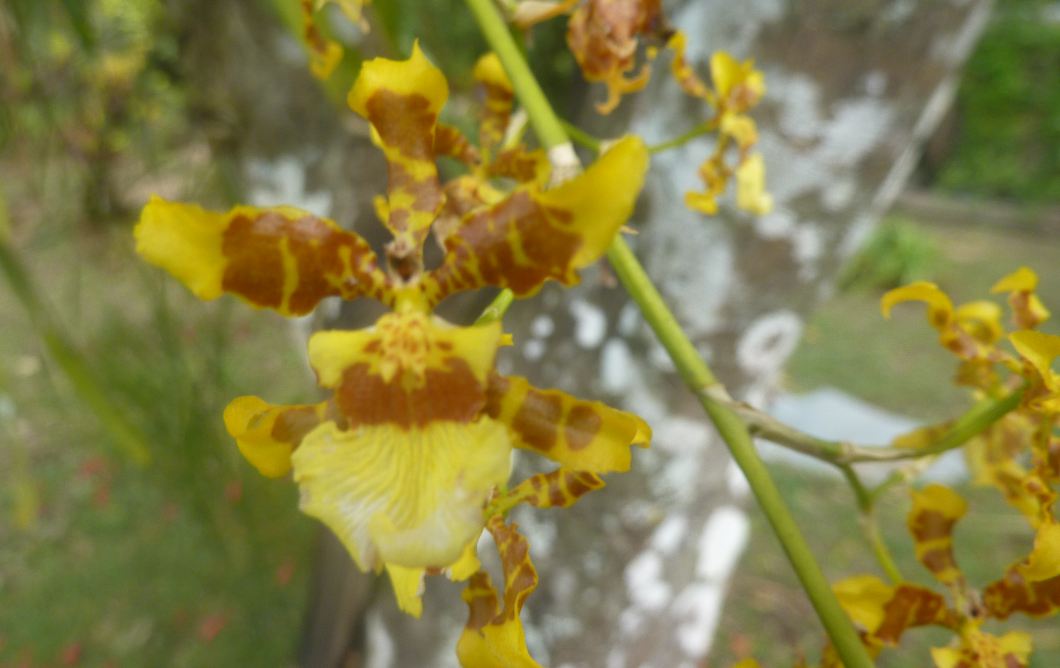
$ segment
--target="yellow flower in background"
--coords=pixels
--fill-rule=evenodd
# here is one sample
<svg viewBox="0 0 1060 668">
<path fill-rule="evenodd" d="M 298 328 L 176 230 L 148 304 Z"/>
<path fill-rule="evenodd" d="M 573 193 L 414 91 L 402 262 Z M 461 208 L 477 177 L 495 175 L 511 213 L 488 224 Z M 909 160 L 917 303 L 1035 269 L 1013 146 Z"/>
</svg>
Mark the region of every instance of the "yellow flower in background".
<svg viewBox="0 0 1060 668">
<path fill-rule="evenodd" d="M 1027 668 L 1032 648 L 1030 635 L 1014 632 L 999 636 L 983 631 L 982 626 L 989 619 L 1003 620 L 1016 611 L 1039 617 L 1060 612 L 1060 529 L 1041 532 L 1029 557 L 1010 566 L 1004 577 L 986 586 L 981 593 L 972 590 L 958 566 L 953 551 L 953 533 L 956 525 L 966 512 L 967 504 L 956 492 L 942 485 L 933 484 L 913 492 L 913 502 L 907 520 L 918 560 L 950 593 L 950 599 L 929 588 L 905 582 L 889 585 L 873 576 L 855 576 L 836 583 L 834 589 L 841 605 L 860 630 L 863 642 L 875 655 L 884 648 L 897 646 L 906 630 L 932 625 L 948 629 L 956 636 L 952 645 L 930 649 L 935 668 Z"/>
<path fill-rule="evenodd" d="M 476 542 L 487 522 L 503 556 L 523 540 L 497 516 L 519 502 L 562 508 L 604 483 L 597 475 L 630 468 L 630 445 L 647 445 L 651 429 L 637 416 L 554 390 L 539 390 L 522 378 L 500 376 L 495 370 L 496 354 L 505 339 L 499 323 L 459 327 L 431 313 L 449 294 L 489 286 L 509 288 L 519 297 L 535 293 L 546 280 L 575 284 L 578 269 L 598 260 L 631 213 L 647 168 L 647 150 L 638 138 L 621 139 L 581 175 L 547 190 L 539 155 L 497 150 L 512 100 L 502 72 L 488 59 L 477 71 L 481 82 L 493 88 L 476 149 L 436 119 L 448 96 L 446 80 L 415 45 L 410 59 L 367 61 L 349 96 L 350 107 L 371 122 L 374 140 L 386 156 L 389 178 L 387 194 L 376 207 L 394 238 L 386 247 L 385 265 L 365 240 L 331 221 L 291 207 L 236 207 L 224 213 L 153 197 L 136 228 L 137 250 L 145 259 L 169 271 L 203 300 L 231 293 L 254 305 L 294 317 L 311 311 L 324 297 L 374 298 L 392 309 L 371 327 L 355 331 L 319 331 L 309 339 L 309 361 L 330 398 L 317 404 L 274 405 L 256 397 L 237 397 L 224 412 L 225 424 L 245 458 L 265 476 L 291 473 L 301 492 L 301 510 L 322 520 L 340 538 L 361 570 L 388 571 L 401 608 L 419 616 L 423 576 L 430 570 L 462 581 L 481 572 L 471 583 L 472 600 L 488 587 L 475 554 Z M 518 620 L 520 602 L 509 607 L 506 587 L 505 622 L 476 624 L 473 639 L 461 642 L 470 665 L 483 665 L 491 646 L 525 654 Z M 560 467 L 507 489 L 512 450 L 528 450 L 556 462 Z M 440 183 L 435 158 L 442 153 L 462 156 L 476 167 L 473 181 L 454 189 Z M 441 215 L 447 223 L 439 233 L 446 255 L 436 268 L 423 268 L 423 242 Z M 487 181 L 492 175 L 522 175 L 509 193 Z"/>
<path fill-rule="evenodd" d="M 764 161 L 760 154 L 752 154 L 740 164 L 736 171 L 737 185 L 737 205 L 743 210 L 763 216 L 772 210 L 772 198 L 765 190 L 765 170 Z"/>
<path fill-rule="evenodd" d="M 691 209 L 710 215 L 717 213 L 717 197 L 724 193 L 730 179 L 735 176 L 737 183 L 736 205 L 741 209 L 758 216 L 771 212 L 773 202 L 765 187 L 765 166 L 762 155 L 752 151 L 758 140 L 757 126 L 747 112 L 757 104 L 765 93 L 764 77 L 751 60 L 739 62 L 726 52 L 715 52 L 710 60 L 712 86 L 708 86 L 696 73 L 685 56 L 687 38 L 678 30 L 670 39 L 666 47 L 673 52 L 671 71 L 679 86 L 690 96 L 701 99 L 714 109 L 714 116 L 707 123 L 708 130 L 719 133 L 714 152 L 700 165 L 699 174 L 705 185 L 705 191 L 685 193 L 685 204 Z M 734 166 L 729 166 L 726 156 L 730 144 L 735 144 L 738 155 Z"/>
</svg>

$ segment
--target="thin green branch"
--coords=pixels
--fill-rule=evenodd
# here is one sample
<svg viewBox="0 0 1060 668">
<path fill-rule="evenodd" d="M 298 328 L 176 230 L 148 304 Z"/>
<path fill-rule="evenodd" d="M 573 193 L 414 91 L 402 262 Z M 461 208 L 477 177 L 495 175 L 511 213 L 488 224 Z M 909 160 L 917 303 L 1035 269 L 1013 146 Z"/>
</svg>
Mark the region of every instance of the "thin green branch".
<svg viewBox="0 0 1060 668">
<path fill-rule="evenodd" d="M 676 137 L 648 147 L 649 152 L 654 155 L 674 148 L 677 148 L 698 137 L 711 132 L 717 127 L 717 122 L 712 120 L 701 123 L 688 131 Z"/>
<path fill-rule="evenodd" d="M 607 254 L 614 270 L 669 354 L 684 381 L 697 396 L 739 465 L 844 664 L 849 668 L 870 668 L 873 664 L 849 619 L 843 611 L 783 500 L 767 469 L 756 451 L 748 429 L 738 416 L 722 404 L 712 399 L 707 389 L 716 383 L 714 376 L 682 329 L 632 252 L 621 237 L 616 237 Z M 542 145 L 548 149 L 568 144 L 569 140 L 558 118 L 530 70 L 508 28 L 492 0 L 466 0 L 490 46 L 499 57 Z"/>
<path fill-rule="evenodd" d="M 1019 406 L 1023 393 L 1021 388 L 999 398 L 990 398 L 982 400 L 954 421 L 953 425 L 935 443 L 923 448 L 906 448 L 857 444 L 847 441 L 838 441 L 819 438 L 800 431 L 745 403 L 733 400 L 720 388 L 712 388 L 712 395 L 741 417 L 753 435 L 837 466 L 863 462 L 883 462 L 916 459 L 939 454 L 961 446 Z"/>
<path fill-rule="evenodd" d="M 514 294 L 510 289 L 504 288 L 483 311 L 475 322 L 474 325 L 484 325 L 501 320 L 508 309 L 514 300 Z"/>
<path fill-rule="evenodd" d="M 587 148 L 596 152 L 600 152 L 603 142 L 600 138 L 595 137 L 580 128 L 574 124 L 562 119 L 560 121 L 563 128 L 569 136 L 575 143 Z"/>
<path fill-rule="evenodd" d="M 678 323 L 661 296 L 623 239 L 617 237 L 609 251 L 608 257 L 616 274 L 640 308 L 643 315 L 674 362 L 686 384 L 697 396 L 743 472 L 756 498 L 845 665 L 854 668 L 873 666 L 848 617 L 840 606 L 753 443 L 751 435 L 741 418 L 723 403 L 715 399 L 711 387 L 717 385 L 714 376 Z"/>
<path fill-rule="evenodd" d="M 881 568 L 892 582 L 897 583 L 903 581 L 903 577 L 880 532 L 874 509 L 873 498 L 870 490 L 866 487 L 852 466 L 848 464 L 840 464 L 839 468 L 854 493 L 857 502 L 859 513 L 859 524 L 863 534 Z"/>
</svg>

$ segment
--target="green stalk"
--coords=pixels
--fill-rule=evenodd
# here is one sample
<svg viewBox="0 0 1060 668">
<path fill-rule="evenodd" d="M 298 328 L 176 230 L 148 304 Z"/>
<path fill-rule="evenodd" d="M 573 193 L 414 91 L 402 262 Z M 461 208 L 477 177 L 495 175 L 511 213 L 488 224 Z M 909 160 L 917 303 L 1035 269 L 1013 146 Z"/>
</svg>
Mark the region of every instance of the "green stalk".
<svg viewBox="0 0 1060 668">
<path fill-rule="evenodd" d="M 711 397 L 709 390 L 717 381 L 685 333 L 634 255 L 621 237 L 615 237 L 608 254 L 614 270 L 669 354 L 685 383 L 696 395 L 741 468 L 844 664 L 849 668 L 867 668 L 873 665 L 852 624 L 842 609 L 793 519 L 767 469 L 756 451 L 749 430 L 736 414 Z M 569 143 L 567 134 L 528 66 L 502 17 L 491 0 L 466 0 L 490 46 L 499 57 L 542 145 L 547 149 Z"/>
<path fill-rule="evenodd" d="M 510 289 L 504 288 L 483 311 L 474 323 L 476 326 L 489 324 L 501 320 L 508 309 L 514 300 L 514 294 Z"/>
<path fill-rule="evenodd" d="M 466 0 L 467 5 L 474 16 L 487 42 L 500 59 L 513 84 L 521 104 L 526 111 L 537 138 L 546 149 L 570 143 L 569 139 L 559 119 L 532 72 L 501 14 L 497 9 L 493 0 Z"/>
<path fill-rule="evenodd" d="M 869 667 L 873 665 L 853 626 L 837 600 L 754 445 L 746 425 L 737 415 L 711 396 L 709 389 L 717 383 L 711 371 L 683 331 L 651 280 L 622 238 L 617 237 L 609 250 L 608 256 L 616 274 L 638 306 L 676 366 L 686 384 L 696 395 L 746 477 L 760 507 L 771 526 L 839 655 L 848 668 Z"/>
</svg>

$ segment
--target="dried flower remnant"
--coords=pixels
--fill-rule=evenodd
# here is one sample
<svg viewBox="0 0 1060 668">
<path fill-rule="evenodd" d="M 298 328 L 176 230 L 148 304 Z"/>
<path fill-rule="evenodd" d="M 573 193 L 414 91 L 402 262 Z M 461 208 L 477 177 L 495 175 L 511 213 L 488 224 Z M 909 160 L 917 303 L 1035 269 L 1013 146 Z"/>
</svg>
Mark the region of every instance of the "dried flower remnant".
<svg viewBox="0 0 1060 668">
<path fill-rule="evenodd" d="M 309 361 L 330 398 L 317 404 L 274 405 L 256 397 L 237 397 L 225 411 L 225 425 L 247 460 L 267 477 L 292 474 L 301 491 L 301 509 L 323 521 L 338 535 L 361 570 L 388 571 L 400 608 L 419 616 L 424 575 L 443 572 L 455 580 L 470 580 L 469 601 L 489 585 L 479 573 L 476 543 L 487 523 L 503 557 L 524 542 L 498 515 L 521 501 L 541 507 L 564 507 L 604 483 L 598 475 L 630 468 L 632 445 L 647 445 L 651 429 L 634 415 L 557 391 L 536 389 L 525 379 L 498 375 L 493 366 L 504 337 L 499 323 L 459 327 L 432 314 L 433 307 L 452 293 L 489 286 L 509 288 L 519 297 L 534 294 L 547 279 L 575 284 L 578 270 L 597 260 L 632 211 L 647 168 L 647 150 L 637 138 L 623 138 L 579 176 L 549 190 L 531 152 L 514 153 L 509 161 L 497 147 L 497 130 L 505 113 L 500 103 L 488 105 L 478 149 L 436 121 L 449 91 L 444 77 L 415 46 L 408 61 L 377 59 L 366 63 L 348 98 L 352 108 L 371 122 L 374 139 L 386 156 L 390 182 L 376 209 L 394 238 L 386 247 L 386 267 L 361 237 L 327 220 L 290 207 L 237 207 L 225 213 L 155 198 L 145 207 L 136 231 L 138 253 L 170 272 L 204 300 L 232 293 L 253 305 L 293 316 L 309 313 L 324 297 L 373 298 L 391 307 L 372 327 L 355 331 L 320 331 L 309 338 Z M 518 577 L 506 587 L 520 598 L 474 632 L 528 661 L 517 611 L 529 590 Z M 508 488 L 512 449 L 528 450 L 558 463 L 558 468 Z M 440 184 L 435 159 L 441 153 L 462 155 L 475 165 L 471 178 L 456 186 Z M 432 270 L 423 268 L 422 247 L 436 220 L 446 219 L 443 262 Z M 488 176 L 507 173 L 512 165 L 532 165 L 508 192 Z M 479 78 L 503 98 L 502 75 L 486 60 Z M 485 666 L 482 652 L 470 650 L 465 665 Z"/>
<path fill-rule="evenodd" d="M 616 108 L 624 95 L 644 89 L 650 78 L 651 62 L 644 62 L 636 74 L 638 48 L 645 37 L 658 36 L 663 32 L 660 0 L 586 0 L 572 15 L 568 25 L 567 42 L 578 63 L 585 78 L 591 82 L 603 82 L 607 88 L 607 99 L 595 107 L 600 114 L 608 114 Z M 653 60 L 656 50 L 651 46 L 647 51 L 647 60 Z"/>
<path fill-rule="evenodd" d="M 696 73 L 685 57 L 686 36 L 677 31 L 670 39 L 666 47 L 674 53 L 671 68 L 674 78 L 685 93 L 706 102 L 714 111 L 714 115 L 705 123 L 705 127 L 718 135 L 714 151 L 700 166 L 699 174 L 706 188 L 702 191 L 686 193 L 685 202 L 689 208 L 710 215 L 717 213 L 717 197 L 725 191 L 730 178 L 735 176 L 737 183 L 737 207 L 762 216 L 772 210 L 772 198 L 765 190 L 765 167 L 761 155 L 752 151 L 758 140 L 756 124 L 747 114 L 759 101 L 765 93 L 764 77 L 751 60 L 740 62 L 724 52 L 716 52 L 711 56 L 710 67 L 712 86 L 708 86 Z M 733 166 L 726 159 L 730 145 L 736 146 L 737 160 Z"/>
<path fill-rule="evenodd" d="M 600 114 L 610 114 L 619 104 L 623 96 L 643 89 L 651 77 L 651 63 L 657 52 L 654 42 L 661 43 L 670 35 L 663 16 L 660 0 L 567 0 L 552 2 L 537 0 L 524 0 L 515 5 L 511 13 L 513 23 L 523 29 L 538 23 L 572 11 L 568 24 L 567 43 L 587 81 L 605 83 L 607 90 L 607 99 L 595 106 Z M 638 55 L 641 51 L 645 55 L 638 69 Z"/>
</svg>

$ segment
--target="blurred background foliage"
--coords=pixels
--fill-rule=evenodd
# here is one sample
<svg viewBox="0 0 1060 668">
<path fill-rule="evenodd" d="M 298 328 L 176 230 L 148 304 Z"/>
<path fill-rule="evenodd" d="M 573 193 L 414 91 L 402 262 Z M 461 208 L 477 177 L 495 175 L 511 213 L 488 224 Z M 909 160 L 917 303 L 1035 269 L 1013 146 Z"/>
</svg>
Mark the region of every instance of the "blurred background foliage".
<svg viewBox="0 0 1060 668">
<path fill-rule="evenodd" d="M 939 185 L 950 191 L 973 195 L 1007 198 L 1027 203 L 1056 203 L 1060 198 L 1060 87 L 1055 85 L 1060 67 L 1060 4 L 1046 0 L 1006 0 L 996 3 L 995 16 L 966 67 L 957 100 L 953 144 L 937 176 Z"/>
<path fill-rule="evenodd" d="M 245 194 L 212 130 L 218 121 L 187 81 L 182 59 L 187 36 L 164 0 L 8 0 L 0 6 L 0 435 L 0 665 L 289 665 L 298 641 L 315 525 L 297 513 L 294 486 L 261 478 L 241 461 L 221 425 L 220 410 L 235 395 L 259 392 L 278 402 L 305 401 L 313 387 L 296 337 L 279 318 L 225 300 L 205 305 L 131 255 L 131 224 L 152 191 L 229 204 Z M 844 274 L 843 291 L 816 316 L 791 367 L 791 385 L 802 390 L 829 383 L 895 410 L 931 420 L 963 407 L 965 399 L 949 382 L 950 364 L 916 315 L 898 317 L 885 329 L 876 309 L 879 291 L 910 280 L 931 279 L 965 299 L 980 296 L 994 279 L 1022 262 L 1041 269 L 1046 303 L 1060 304 L 1057 248 L 1003 230 L 972 230 L 959 238 L 920 219 L 888 220 Z M 1055 2 L 1005 0 L 969 66 L 944 151 L 927 172 L 933 189 L 1042 205 L 1060 200 L 1060 10 Z M 401 53 L 418 37 L 455 82 L 449 120 L 467 124 L 469 71 L 484 45 L 460 1 L 375 0 L 366 52 Z M 779 571 L 772 546 L 753 547 L 733 600 L 719 646 L 719 662 L 748 650 L 740 626 L 763 629 L 762 638 L 784 638 L 773 655 L 756 645 L 764 665 L 784 665 L 793 645 L 811 649 L 819 640 L 791 630 L 793 585 L 763 586 L 763 575 Z M 554 100 L 577 95 L 560 23 L 536 32 L 528 54 Z M 794 475 L 783 478 L 797 509 L 808 516 L 843 500 L 814 481 Z M 829 523 L 809 522 L 811 541 L 824 546 L 857 539 L 854 529 L 835 537 Z M 863 566 L 852 546 L 828 566 L 830 576 L 841 577 Z M 258 0 L 279 25 L 297 26 L 281 0 Z M 332 33 L 350 43 L 357 31 L 331 12 Z M 362 52 L 353 48 L 341 76 L 351 82 Z M 993 541 L 1000 525 L 987 523 L 976 544 Z M 293 31 L 281 48 L 299 53 Z"/>
</svg>

